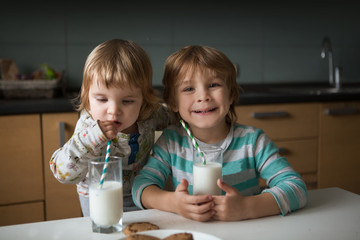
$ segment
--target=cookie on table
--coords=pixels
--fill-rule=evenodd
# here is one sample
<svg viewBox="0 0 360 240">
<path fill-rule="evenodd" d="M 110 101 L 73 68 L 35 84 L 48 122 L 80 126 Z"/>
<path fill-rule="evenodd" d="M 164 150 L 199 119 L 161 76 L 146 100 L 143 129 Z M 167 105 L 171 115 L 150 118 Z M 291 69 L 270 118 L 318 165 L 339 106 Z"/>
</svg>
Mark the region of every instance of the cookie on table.
<svg viewBox="0 0 360 240">
<path fill-rule="evenodd" d="M 130 235 L 125 239 L 128 240 L 160 240 L 162 239 L 153 236 L 141 234 L 132 234 L 134 235 Z"/>
<path fill-rule="evenodd" d="M 155 230 L 159 229 L 160 228 L 156 225 L 149 222 L 133 222 L 135 223 L 131 223 L 126 226 L 123 232 L 125 235 L 129 235 L 144 231 Z"/>
<path fill-rule="evenodd" d="M 186 232 L 182 233 L 179 233 L 173 234 L 163 239 L 166 240 L 193 240 L 193 235 L 191 233 L 187 233 Z"/>
</svg>

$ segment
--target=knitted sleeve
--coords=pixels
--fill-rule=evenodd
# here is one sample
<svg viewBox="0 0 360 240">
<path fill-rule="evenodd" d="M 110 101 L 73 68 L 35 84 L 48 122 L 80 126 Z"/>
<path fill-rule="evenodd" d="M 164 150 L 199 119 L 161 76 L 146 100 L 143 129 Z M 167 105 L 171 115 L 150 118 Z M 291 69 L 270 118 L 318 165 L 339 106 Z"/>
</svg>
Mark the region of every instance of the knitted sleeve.
<svg viewBox="0 0 360 240">
<path fill-rule="evenodd" d="M 88 171 L 88 160 L 95 156 L 99 156 L 107 141 L 106 137 L 102 132 L 97 122 L 93 120 L 89 114 L 85 112 L 82 112 L 78 121 L 73 135 L 64 145 L 64 146 L 56 150 L 53 154 L 49 162 L 51 170 L 58 181 L 62 183 L 75 184 L 81 181 L 86 175 Z"/>
</svg>

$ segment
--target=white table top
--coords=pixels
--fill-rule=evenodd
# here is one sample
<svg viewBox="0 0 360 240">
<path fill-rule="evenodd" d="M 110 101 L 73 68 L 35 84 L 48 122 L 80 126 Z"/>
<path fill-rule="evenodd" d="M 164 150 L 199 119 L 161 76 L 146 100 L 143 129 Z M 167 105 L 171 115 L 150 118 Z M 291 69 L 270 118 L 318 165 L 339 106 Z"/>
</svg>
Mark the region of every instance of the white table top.
<svg viewBox="0 0 360 240">
<path fill-rule="evenodd" d="M 300 240 L 320 239 L 331 240 L 360 239 L 360 195 L 349 192 L 339 188 L 329 188 L 309 191 L 309 201 L 307 206 L 302 209 L 285 216 L 274 216 L 251 220 L 232 222 L 224 222 L 214 221 L 202 223 L 190 220 L 182 217 L 178 215 L 157 210 L 149 210 L 129 212 L 124 213 L 124 225 L 134 222 L 141 221 L 148 221 L 158 225 L 162 229 L 176 229 L 201 232 L 213 235 L 223 240 L 238 239 L 246 240 L 247 239 L 277 239 L 302 239 Z M 88 218 L 77 218 L 24 224 L 0 227 L 0 239 L 28 239 L 45 240 L 57 239 L 61 240 L 68 239 L 86 239 L 103 240 L 121 239 L 124 237 L 123 233 L 102 234 L 98 233 L 93 233 L 91 229 L 91 220 Z"/>
</svg>

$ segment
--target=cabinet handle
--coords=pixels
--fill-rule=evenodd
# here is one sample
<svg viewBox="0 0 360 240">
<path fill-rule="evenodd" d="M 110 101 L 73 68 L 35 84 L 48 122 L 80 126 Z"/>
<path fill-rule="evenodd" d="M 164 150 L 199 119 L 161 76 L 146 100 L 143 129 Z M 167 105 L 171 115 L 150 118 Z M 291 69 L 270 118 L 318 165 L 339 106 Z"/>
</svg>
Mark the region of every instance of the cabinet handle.
<svg viewBox="0 0 360 240">
<path fill-rule="evenodd" d="M 67 123 L 63 122 L 59 122 L 59 139 L 60 147 L 62 147 L 65 143 L 65 126 L 66 128 L 65 124 Z"/>
<path fill-rule="evenodd" d="M 288 112 L 284 111 L 277 111 L 275 112 L 253 112 L 252 115 L 253 118 L 261 119 L 268 118 L 283 118 L 288 116 L 289 115 Z"/>
<path fill-rule="evenodd" d="M 336 116 L 345 115 L 354 115 L 358 113 L 359 112 L 357 108 L 355 107 L 346 107 L 342 108 L 331 108 L 325 109 L 325 113 L 328 115 Z"/>
<path fill-rule="evenodd" d="M 290 150 L 284 147 L 279 147 L 279 154 L 282 155 L 289 154 L 290 152 Z"/>
</svg>

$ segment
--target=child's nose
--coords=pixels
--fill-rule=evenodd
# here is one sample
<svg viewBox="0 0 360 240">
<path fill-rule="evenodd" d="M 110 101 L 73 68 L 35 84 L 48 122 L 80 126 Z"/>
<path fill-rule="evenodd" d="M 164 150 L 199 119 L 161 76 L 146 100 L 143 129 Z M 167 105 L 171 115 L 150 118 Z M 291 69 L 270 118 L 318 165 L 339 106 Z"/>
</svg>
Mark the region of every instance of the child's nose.
<svg viewBox="0 0 360 240">
<path fill-rule="evenodd" d="M 119 115 L 121 111 L 121 109 L 119 105 L 120 104 L 113 103 L 112 102 L 108 108 L 108 113 L 112 115 Z"/>
<path fill-rule="evenodd" d="M 210 99 L 209 91 L 206 89 L 200 89 L 198 92 L 198 102 L 209 101 Z"/>
</svg>

